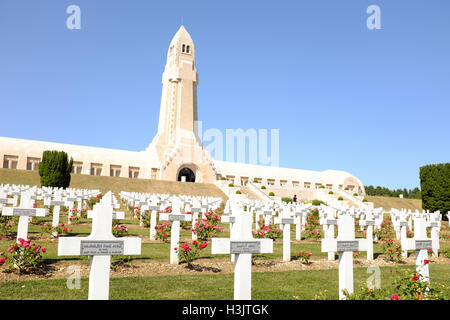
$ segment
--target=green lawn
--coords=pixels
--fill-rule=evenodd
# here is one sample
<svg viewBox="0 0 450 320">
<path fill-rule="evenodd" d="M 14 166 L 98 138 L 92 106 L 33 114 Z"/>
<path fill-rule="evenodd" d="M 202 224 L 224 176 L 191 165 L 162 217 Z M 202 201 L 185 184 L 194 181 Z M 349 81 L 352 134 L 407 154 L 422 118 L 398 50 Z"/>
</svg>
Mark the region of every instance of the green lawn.
<svg viewBox="0 0 450 320">
<path fill-rule="evenodd" d="M 216 274 L 188 275 L 137 277 L 111 278 L 110 283 L 110 299 L 116 300 L 167 300 L 171 299 L 198 300 L 208 299 L 215 300 L 233 300 L 233 274 Z M 260 272 L 252 274 L 252 299 L 269 300 L 293 300 L 295 296 L 301 299 L 310 300 L 322 290 L 327 290 L 327 295 L 334 299 L 338 299 L 338 269 L 329 270 L 290 271 L 278 272 Z M 78 299 L 87 299 L 88 289 L 88 279 L 81 279 L 81 289 L 67 289 L 66 279 L 51 280 L 12 281 L 5 283 L 0 283 L 0 300 L 21 298 L 25 300 L 32 299 L 46 300 L 59 299 L 69 300 Z M 390 291 L 393 287 L 392 281 L 400 271 L 405 270 L 414 271 L 414 266 L 381 267 L 381 288 Z M 449 286 L 449 279 L 450 265 L 430 265 L 430 273 L 432 285 L 444 285 Z M 354 268 L 355 290 L 363 285 L 369 276 L 366 268 Z M 445 292 L 447 299 L 450 298 L 450 292 L 448 288 Z"/>
</svg>

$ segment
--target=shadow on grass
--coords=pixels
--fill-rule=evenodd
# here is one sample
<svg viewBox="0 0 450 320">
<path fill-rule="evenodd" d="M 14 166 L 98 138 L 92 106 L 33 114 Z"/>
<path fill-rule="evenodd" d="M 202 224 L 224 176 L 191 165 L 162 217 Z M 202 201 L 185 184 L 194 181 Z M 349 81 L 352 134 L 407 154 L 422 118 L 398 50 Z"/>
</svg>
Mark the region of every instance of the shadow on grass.
<svg viewBox="0 0 450 320">
<path fill-rule="evenodd" d="M 186 265 L 185 267 L 190 270 L 197 271 L 197 272 L 210 271 L 214 273 L 218 273 L 222 271 L 222 269 L 214 267 L 197 265 L 195 264 L 190 264 L 190 265 L 185 262 L 181 262 L 183 263 L 181 264 L 186 263 Z"/>
</svg>

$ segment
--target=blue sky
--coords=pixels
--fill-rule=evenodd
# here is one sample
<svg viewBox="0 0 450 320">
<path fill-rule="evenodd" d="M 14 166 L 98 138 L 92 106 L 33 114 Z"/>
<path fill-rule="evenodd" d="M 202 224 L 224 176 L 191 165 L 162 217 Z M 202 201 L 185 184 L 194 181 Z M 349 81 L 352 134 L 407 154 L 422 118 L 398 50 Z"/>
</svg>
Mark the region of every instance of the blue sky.
<svg viewBox="0 0 450 320">
<path fill-rule="evenodd" d="M 419 166 L 450 161 L 450 40 L 449 0 L 409 1 L 354 0 L 288 1 L 212 1 L 208 0 L 134 1 L 70 0 L 40 1 L 0 0 L 0 136 L 138 151 L 147 147 L 157 130 L 161 93 L 161 77 L 170 40 L 183 22 L 195 42 L 197 70 L 199 74 L 198 110 L 204 129 L 274 129 L 280 129 L 279 166 L 322 171 L 328 169 L 344 170 L 360 178 L 363 183 L 398 188 L 419 186 Z M 367 7 L 374 4 L 381 8 L 381 30 L 370 30 L 366 27 Z M 73 3 L 81 8 L 81 30 L 68 30 L 66 8 Z"/>
</svg>

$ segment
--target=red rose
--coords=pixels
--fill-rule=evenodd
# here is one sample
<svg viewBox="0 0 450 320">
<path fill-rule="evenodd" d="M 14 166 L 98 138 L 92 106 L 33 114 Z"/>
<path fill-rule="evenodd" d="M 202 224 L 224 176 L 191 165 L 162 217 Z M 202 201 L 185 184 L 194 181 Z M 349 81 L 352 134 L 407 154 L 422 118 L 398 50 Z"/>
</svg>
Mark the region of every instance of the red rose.
<svg viewBox="0 0 450 320">
<path fill-rule="evenodd" d="M 429 264 L 429 260 L 425 259 L 424 262 L 425 265 Z"/>
<path fill-rule="evenodd" d="M 391 295 L 391 300 L 401 300 L 400 295 L 394 294 Z"/>
<path fill-rule="evenodd" d="M 412 281 L 416 281 L 419 280 L 419 275 L 418 277 L 417 275 L 413 277 L 412 280 Z"/>
</svg>

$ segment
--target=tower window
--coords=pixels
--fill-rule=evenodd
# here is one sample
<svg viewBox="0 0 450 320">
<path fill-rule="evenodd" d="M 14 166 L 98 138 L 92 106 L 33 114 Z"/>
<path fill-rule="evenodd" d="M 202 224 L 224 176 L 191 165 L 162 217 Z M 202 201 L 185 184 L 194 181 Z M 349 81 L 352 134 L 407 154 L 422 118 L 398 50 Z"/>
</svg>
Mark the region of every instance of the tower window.
<svg viewBox="0 0 450 320">
<path fill-rule="evenodd" d="M 186 53 L 190 53 L 190 47 L 189 44 L 186 48 Z"/>
<path fill-rule="evenodd" d="M 182 53 L 185 53 L 185 47 L 186 47 L 183 43 L 182 48 Z"/>
</svg>

